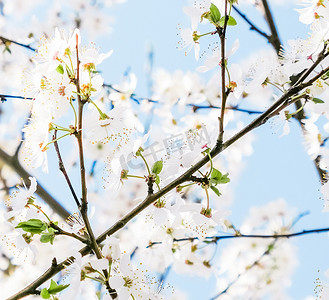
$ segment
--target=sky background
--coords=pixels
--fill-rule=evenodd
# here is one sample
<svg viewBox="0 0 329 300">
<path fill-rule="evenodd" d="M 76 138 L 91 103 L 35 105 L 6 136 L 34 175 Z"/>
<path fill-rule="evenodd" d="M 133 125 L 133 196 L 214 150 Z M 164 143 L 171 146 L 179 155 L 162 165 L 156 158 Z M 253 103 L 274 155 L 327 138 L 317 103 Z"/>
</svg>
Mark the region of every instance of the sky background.
<svg viewBox="0 0 329 300">
<path fill-rule="evenodd" d="M 318 174 L 304 148 L 300 128 L 296 122 L 292 121 L 290 135 L 282 137 L 273 130 L 270 122 L 254 131 L 256 138 L 253 144 L 254 154 L 250 157 L 245 158 L 245 168 L 238 182 L 232 183 L 235 187 L 234 202 L 230 219 L 238 226 L 247 217 L 249 208 L 282 198 L 286 200 L 291 206 L 296 208 L 297 213 L 311 212 L 296 225 L 295 230 L 308 229 L 328 226 L 328 215 L 321 212 L 323 204 L 319 190 L 320 186 Z M 129 70 L 138 76 L 137 96 L 148 96 L 146 67 L 148 51 L 152 46 L 154 53 L 154 69 L 163 68 L 172 72 L 178 69 L 194 71 L 202 62 L 196 62 L 192 52 L 186 57 L 183 51 L 177 50 L 178 42 L 178 26 L 189 26 L 189 21 L 181 8 L 190 2 L 181 0 L 156 1 L 152 0 L 129 0 L 125 3 L 109 8 L 109 14 L 115 16 L 112 33 L 106 37 L 95 41 L 104 53 L 114 48 L 114 54 L 100 66 L 107 83 L 118 83 L 125 72 Z M 316 277 L 324 277 L 323 272 L 329 268 L 327 257 L 329 242 L 326 233 L 294 238 L 293 243 L 297 246 L 300 264 L 293 278 L 289 294 L 292 299 L 304 299 L 313 293 Z M 229 28 L 227 42 L 229 47 L 239 36 L 240 48 L 230 61 L 236 63 L 248 56 L 256 53 L 260 48 L 271 48 L 267 41 L 249 29 L 242 19 L 234 13 L 238 26 Z M 284 44 L 290 39 L 307 36 L 307 27 L 298 21 L 298 13 L 292 9 L 301 6 L 288 2 L 283 5 L 270 3 L 279 33 Z M 183 290 L 190 291 L 189 300 L 208 299 L 216 294 L 213 277 L 207 282 L 198 276 L 182 278 L 171 272 L 167 282 L 172 282 Z M 240 9 L 250 17 L 264 31 L 269 32 L 263 18 L 254 8 L 241 4 Z M 58 199 L 61 192 L 53 185 L 48 188 Z M 255 116 L 245 116 L 245 121 L 252 120 Z M 204 74 L 206 80 L 211 74 Z"/>
<path fill-rule="evenodd" d="M 328 213 L 322 213 L 323 201 L 319 192 L 320 185 L 318 175 L 311 160 L 304 149 L 301 129 L 297 122 L 291 121 L 291 134 L 283 137 L 273 131 L 270 122 L 255 130 L 256 139 L 253 144 L 254 154 L 250 157 L 245 158 L 246 165 L 245 169 L 236 185 L 234 203 L 230 219 L 236 224 L 241 224 L 242 220 L 246 218 L 250 207 L 259 205 L 282 198 L 286 199 L 290 206 L 295 207 L 297 214 L 307 212 L 311 213 L 296 224 L 295 230 L 309 229 L 328 226 Z M 113 32 L 108 41 L 102 40 L 98 43 L 106 51 L 107 47 L 114 48 L 113 57 L 104 63 L 104 73 L 111 82 L 116 81 L 118 75 L 123 74 L 128 67 L 136 74 L 139 80 L 137 94 L 143 97 L 147 91 L 147 77 L 144 72 L 147 59 L 147 48 L 152 45 L 154 52 L 154 68 L 164 68 L 172 72 L 177 69 L 194 71 L 202 62 L 196 62 L 192 51 L 188 56 L 184 56 L 184 51 L 177 50 L 178 42 L 178 24 L 189 26 L 189 19 L 182 11 L 182 7 L 190 2 L 173 0 L 164 1 L 138 0 L 116 6 L 114 10 L 116 18 Z M 292 285 L 288 293 L 292 299 L 304 299 L 310 295 L 314 295 L 315 281 L 318 277 L 324 277 L 323 273 L 329 268 L 327 257 L 329 246 L 329 240 L 326 233 L 296 238 L 292 241 L 298 248 L 299 266 L 292 279 Z M 289 39 L 305 38 L 308 31 L 307 26 L 298 21 L 298 13 L 293 9 L 302 7 L 288 1 L 283 5 L 269 1 L 277 26 L 280 38 L 285 45 Z M 267 41 L 249 28 L 240 17 L 233 13 L 239 25 L 229 28 L 227 44 L 231 45 L 238 36 L 240 43 L 240 47 L 236 54 L 230 58 L 230 63 L 236 63 L 262 49 L 271 47 Z M 213 288 L 214 281 L 212 277 L 207 285 L 203 285 L 204 279 L 197 277 L 178 277 L 171 272 L 167 282 L 180 282 L 182 289 L 190 291 L 189 300 L 206 299 L 216 294 Z M 269 33 L 265 22 L 260 14 L 253 7 L 241 4 L 240 8 L 250 19 L 264 31 Z M 210 287 L 200 290 L 201 286 Z M 205 78 L 210 75 L 205 74 Z"/>
</svg>

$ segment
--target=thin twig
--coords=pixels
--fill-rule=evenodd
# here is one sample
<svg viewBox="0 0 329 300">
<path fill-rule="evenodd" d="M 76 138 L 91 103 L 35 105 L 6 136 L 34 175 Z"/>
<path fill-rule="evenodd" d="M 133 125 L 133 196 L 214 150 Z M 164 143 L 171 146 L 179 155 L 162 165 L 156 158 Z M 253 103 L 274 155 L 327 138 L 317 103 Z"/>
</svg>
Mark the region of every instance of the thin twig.
<svg viewBox="0 0 329 300">
<path fill-rule="evenodd" d="M 37 52 L 37 50 L 29 45 L 17 42 L 13 40 L 5 38 L 5 37 L 0 36 L 0 40 L 2 41 L 5 46 L 8 42 L 10 43 L 26 48 L 35 52 Z"/>
<path fill-rule="evenodd" d="M 225 4 L 224 13 L 225 19 L 223 28 L 219 27 L 217 30 L 218 35 L 219 35 L 221 47 L 221 61 L 220 65 L 221 69 L 221 99 L 222 97 L 221 106 L 221 111 L 219 121 L 219 132 L 218 139 L 217 139 L 220 144 L 223 142 L 224 134 L 224 117 L 226 102 L 227 97 L 225 79 L 226 68 L 225 47 L 226 31 L 228 19 L 227 12 L 227 1 L 229 0 L 225 0 Z"/>
<path fill-rule="evenodd" d="M 240 108 L 237 106 L 228 106 L 224 109 L 229 110 L 231 110 L 246 113 L 250 115 L 253 114 L 262 114 L 264 111 L 251 110 L 247 109 Z M 221 107 L 220 106 L 208 105 L 202 105 L 188 104 L 185 106 L 191 106 L 194 112 L 195 112 L 200 109 L 221 109 Z"/>
<path fill-rule="evenodd" d="M 7 98 L 17 99 L 30 100 L 34 100 L 34 98 L 19 96 L 14 95 L 0 94 L 0 101 L 3 102 L 7 101 Z"/>
<path fill-rule="evenodd" d="M 304 230 L 297 232 L 293 233 L 281 234 L 269 234 L 265 235 L 255 234 L 242 234 L 240 231 L 239 234 L 226 235 L 222 235 L 207 237 L 205 237 L 203 241 L 212 242 L 217 242 L 221 240 L 232 239 L 250 238 L 267 239 L 288 238 L 294 237 L 311 234 L 316 233 L 320 233 L 329 232 L 329 227 L 325 227 L 327 228 L 321 228 L 308 230 Z M 185 238 L 175 239 L 174 237 L 173 241 L 176 242 L 181 242 L 199 240 L 199 238 L 197 237 L 187 237 Z M 149 242 L 151 243 L 147 246 L 150 247 L 157 244 L 161 244 L 161 242 Z"/>
<path fill-rule="evenodd" d="M 59 169 L 63 174 L 71 192 L 74 199 L 78 208 L 80 208 L 81 205 L 76 194 L 68 175 L 65 168 L 60 152 L 57 140 L 56 141 L 57 135 L 57 130 L 55 130 L 53 135 L 54 145 L 55 150 L 58 158 L 59 168 Z"/>
<path fill-rule="evenodd" d="M 256 25 L 252 23 L 250 19 L 244 14 L 234 5 L 233 4 L 233 9 L 237 12 L 239 16 L 243 18 L 246 23 L 250 25 L 250 30 L 254 30 L 255 31 L 259 34 L 265 38 L 270 42 L 270 36 L 268 35 L 264 32 L 259 29 Z"/>
<path fill-rule="evenodd" d="M 74 233 L 68 232 L 64 230 L 55 224 L 54 223 L 50 223 L 50 227 L 51 227 L 58 231 L 54 233 L 57 235 L 63 235 L 72 237 L 76 239 L 85 244 L 88 244 L 88 240 L 81 236 Z"/>
</svg>

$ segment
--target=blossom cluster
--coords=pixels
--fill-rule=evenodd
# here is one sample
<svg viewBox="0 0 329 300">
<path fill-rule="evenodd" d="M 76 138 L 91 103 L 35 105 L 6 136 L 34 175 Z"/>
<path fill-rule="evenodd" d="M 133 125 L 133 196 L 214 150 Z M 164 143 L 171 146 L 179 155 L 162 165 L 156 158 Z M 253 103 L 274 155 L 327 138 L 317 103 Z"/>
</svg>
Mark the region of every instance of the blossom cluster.
<svg viewBox="0 0 329 300">
<path fill-rule="evenodd" d="M 192 48 L 199 65 L 194 72 L 156 70 L 152 73 L 150 97 L 137 97 L 137 75 L 128 71 L 120 82 L 111 84 L 105 81 L 99 67 L 113 52 L 101 53 L 94 44 L 87 46 L 82 41 L 82 32 L 89 27 L 86 12 L 91 11 L 97 18 L 89 17 L 103 29 L 102 13 L 98 14 L 100 8 L 125 1 L 114 0 L 89 3 L 74 0 L 74 9 L 80 11 L 73 18 L 78 28 L 69 32 L 56 28 L 54 36 L 45 33 L 33 58 L 34 68 L 24 74 L 24 106 L 13 104 L 16 114 L 30 114 L 22 130 L 23 144 L 16 136 L 3 148 L 12 154 L 7 161 L 23 177 L 21 169 L 41 169 L 46 173 L 53 172 L 53 165 L 49 161 L 56 156 L 77 206 L 65 222 L 38 198 L 45 198 L 37 178 L 32 176 L 13 193 L 9 193 L 19 181 L 12 171 L 1 166 L 1 197 L 6 200 L 5 213 L 0 216 L 0 281 L 9 286 L 18 281 L 20 289 L 34 279 L 28 274 L 41 273 L 48 268 L 52 258 L 52 267 L 63 261 L 61 272 L 37 288 L 40 295 L 31 298 L 89 299 L 184 299 L 165 280 L 170 269 L 177 274 L 197 274 L 207 279 L 216 278 L 216 290 L 211 292 L 225 299 L 258 299 L 274 295 L 283 299 L 287 297 L 284 289 L 291 285 L 291 275 L 297 265 L 296 250 L 289 240 L 277 237 L 291 234 L 298 219 L 282 199 L 251 210 L 249 217 L 241 224 L 232 223 L 231 207 L 235 194 L 235 184 L 242 175 L 247 157 L 252 154 L 255 137 L 252 133 L 244 134 L 250 120 L 245 114 L 261 116 L 286 94 L 290 95 L 253 129 L 272 119 L 272 131 L 276 133 L 278 127 L 283 127 L 283 135 L 289 135 L 289 126 L 296 117 L 302 127 L 305 149 L 321 173 L 322 193 L 328 211 L 329 187 L 326 176 L 329 170 L 329 153 L 326 143 L 329 130 L 328 87 L 329 71 L 322 72 L 328 68 L 328 15 L 326 1 L 308 2 L 306 8 L 298 10 L 301 23 L 310 24 L 310 33 L 306 39 L 291 40 L 278 51 L 263 51 L 239 63 L 230 63 L 240 49 L 239 39 L 232 43 L 231 49 L 222 49 L 230 27 L 238 23 L 231 14 L 236 1 L 198 1 L 182 10 L 190 17 L 190 27 L 180 30 L 180 46 L 188 53 Z M 221 38 L 221 47 L 217 45 L 201 57 L 204 36 Z M 0 292 L 0 297 L 8 297 L 15 292 L 12 287 Z M 5 55 L 9 55 L 12 44 L 3 40 Z M 10 1 L 4 1 L 4 14 L 10 13 Z M 8 127 L 14 127 L 15 119 L 8 116 Z M 236 239 L 223 247 L 221 239 Z M 6 138 L 15 135 L 13 128 L 8 128 Z M 57 143 L 65 154 L 63 165 Z M 87 255 L 84 246 L 92 250 Z M 15 63 L 9 58 L 8 66 Z M 21 62 L 29 66 L 30 60 Z M 91 164 L 90 172 L 84 169 Z M 51 153 L 54 145 L 56 154 Z M 81 177 L 80 185 L 75 182 Z"/>
</svg>

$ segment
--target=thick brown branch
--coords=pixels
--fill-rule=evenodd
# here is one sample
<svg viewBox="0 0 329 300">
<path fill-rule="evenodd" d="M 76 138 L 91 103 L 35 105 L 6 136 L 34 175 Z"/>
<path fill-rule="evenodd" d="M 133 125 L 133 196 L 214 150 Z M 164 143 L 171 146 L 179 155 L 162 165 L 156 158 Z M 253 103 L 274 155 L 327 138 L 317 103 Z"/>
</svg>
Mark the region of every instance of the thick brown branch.
<svg viewBox="0 0 329 300">
<path fill-rule="evenodd" d="M 273 46 L 277 53 L 279 55 L 281 48 L 282 43 L 281 43 L 275 24 L 270 8 L 268 4 L 267 0 L 262 0 L 262 2 L 264 9 L 265 14 L 265 18 L 269 26 L 271 32 L 271 36 L 269 37 L 269 41 Z"/>
<path fill-rule="evenodd" d="M 36 194 L 39 196 L 60 216 L 64 219 L 66 219 L 70 214 L 54 197 L 49 194 L 45 188 L 38 182 Z M 29 177 L 33 176 L 27 172 L 18 161 L 17 157 L 13 156 L 11 156 L 5 152 L 5 151 L 0 148 L 0 161 L 1 161 L 6 164 L 18 174 L 25 182 L 29 182 Z"/>
</svg>

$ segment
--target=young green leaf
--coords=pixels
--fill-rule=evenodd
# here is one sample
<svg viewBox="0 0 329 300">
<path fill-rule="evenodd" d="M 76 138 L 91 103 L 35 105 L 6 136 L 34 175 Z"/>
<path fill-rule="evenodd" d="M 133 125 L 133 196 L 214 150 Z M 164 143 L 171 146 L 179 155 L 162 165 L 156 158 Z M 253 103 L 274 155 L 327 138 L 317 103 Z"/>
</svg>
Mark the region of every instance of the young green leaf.
<svg viewBox="0 0 329 300">
<path fill-rule="evenodd" d="M 220 181 L 222 177 L 222 173 L 218 170 L 214 168 L 213 168 L 210 179 L 210 184 L 214 184 L 217 185 Z"/>
<path fill-rule="evenodd" d="M 212 2 L 211 4 L 210 9 L 210 18 L 212 22 L 212 23 L 217 24 L 217 22 L 219 22 L 221 18 L 221 15 L 219 10 L 216 5 L 215 6 Z"/>
<path fill-rule="evenodd" d="M 213 186 L 210 186 L 210 187 L 215 193 L 218 197 L 222 195 L 221 194 L 217 188 Z"/>
<path fill-rule="evenodd" d="M 219 183 L 221 184 L 225 184 L 231 181 L 230 180 L 228 177 L 228 174 L 226 174 L 222 176 Z"/>
<path fill-rule="evenodd" d="M 49 294 L 55 294 L 62 291 L 63 290 L 69 286 L 69 284 L 65 285 L 59 285 L 53 280 L 51 280 L 51 282 L 50 286 L 48 290 Z"/>
<path fill-rule="evenodd" d="M 231 16 L 230 15 L 227 23 L 228 26 L 233 26 L 237 25 L 237 23 L 235 19 Z"/>
<path fill-rule="evenodd" d="M 313 98 L 312 100 L 315 104 L 322 103 L 326 103 L 324 101 L 318 98 Z"/>
<path fill-rule="evenodd" d="M 60 63 L 56 69 L 57 72 L 61 74 L 63 74 L 64 73 L 64 69 L 62 65 Z"/>
<path fill-rule="evenodd" d="M 50 295 L 47 289 L 48 288 L 44 288 L 42 289 L 40 294 L 43 299 L 49 299 L 50 297 Z"/>
<path fill-rule="evenodd" d="M 155 181 L 156 184 L 160 184 L 160 178 L 157 174 Z"/>
<path fill-rule="evenodd" d="M 155 174 L 159 174 L 162 170 L 163 166 L 163 162 L 161 159 L 160 161 L 156 161 L 152 167 L 152 173 Z"/>
<path fill-rule="evenodd" d="M 49 242 L 50 244 L 54 244 L 53 243 L 55 236 L 54 232 L 49 232 L 47 233 L 42 233 L 42 235 L 40 237 L 40 242 L 44 243 L 48 243 Z"/>
<path fill-rule="evenodd" d="M 228 174 L 222 175 L 222 173 L 218 170 L 214 168 L 213 168 L 210 179 L 210 183 L 211 185 L 224 184 L 230 182 L 230 179 L 228 178 Z"/>
<path fill-rule="evenodd" d="M 227 26 L 233 26 L 237 25 L 237 23 L 235 19 L 231 16 L 228 17 Z M 220 27 L 224 27 L 225 21 L 225 16 L 224 16 L 220 19 L 219 23 Z"/>
<path fill-rule="evenodd" d="M 47 224 L 44 222 L 38 219 L 30 219 L 30 220 L 22 222 L 21 222 L 14 228 L 20 228 L 25 231 L 34 234 L 39 234 L 45 230 L 46 228 L 47 230 Z"/>
</svg>

